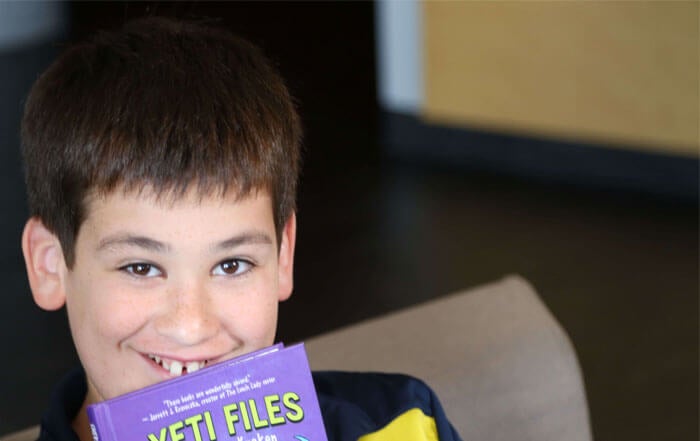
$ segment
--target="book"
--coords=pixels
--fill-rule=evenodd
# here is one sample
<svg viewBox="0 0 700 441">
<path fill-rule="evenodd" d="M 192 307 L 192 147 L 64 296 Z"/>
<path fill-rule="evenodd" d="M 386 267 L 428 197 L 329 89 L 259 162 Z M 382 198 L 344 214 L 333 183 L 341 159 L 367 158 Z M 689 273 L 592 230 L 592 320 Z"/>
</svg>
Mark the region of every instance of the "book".
<svg viewBox="0 0 700 441">
<path fill-rule="evenodd" d="M 221 441 L 225 440 L 246 441 L 327 441 L 322 418 L 304 346 L 300 343 L 289 347 L 279 344 L 251 353 L 102 402 L 88 406 L 87 411 L 94 441 Z"/>
</svg>

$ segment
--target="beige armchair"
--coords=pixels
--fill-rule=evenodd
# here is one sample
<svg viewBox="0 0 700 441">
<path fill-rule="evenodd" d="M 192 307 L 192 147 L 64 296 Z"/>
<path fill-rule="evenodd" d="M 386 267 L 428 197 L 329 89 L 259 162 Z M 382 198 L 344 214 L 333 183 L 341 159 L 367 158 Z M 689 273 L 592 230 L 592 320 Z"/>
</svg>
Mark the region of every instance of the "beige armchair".
<svg viewBox="0 0 700 441">
<path fill-rule="evenodd" d="M 35 426 L 13 433 L 0 437 L 0 441 L 34 441 L 38 438 L 39 432 L 39 426 Z"/>
<path fill-rule="evenodd" d="M 572 345 L 564 331 L 527 282 L 519 276 L 509 276 L 498 282 L 467 290 L 310 339 L 305 343 L 312 369 L 398 372 L 410 374 L 425 380 L 438 394 L 448 416 L 464 440 L 513 441 L 590 441 L 592 437 L 581 371 Z M 39 430 L 35 427 L 1 438 L 0 441 L 27 441 L 36 439 Z"/>
<path fill-rule="evenodd" d="M 515 441 L 588 441 L 592 439 L 588 411 L 580 368 L 571 342 L 562 328 L 527 282 L 519 276 L 509 276 L 498 282 L 464 291 L 308 340 L 306 346 L 312 368 L 409 373 L 424 380 L 436 391 L 449 418 L 464 440 Z"/>
</svg>

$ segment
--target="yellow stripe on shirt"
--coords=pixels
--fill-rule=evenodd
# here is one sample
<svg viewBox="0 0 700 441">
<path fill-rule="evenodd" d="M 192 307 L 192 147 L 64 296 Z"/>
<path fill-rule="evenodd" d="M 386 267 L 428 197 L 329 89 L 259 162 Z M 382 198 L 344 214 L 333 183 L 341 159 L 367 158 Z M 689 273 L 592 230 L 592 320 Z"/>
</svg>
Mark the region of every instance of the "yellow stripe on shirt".
<svg viewBox="0 0 700 441">
<path fill-rule="evenodd" d="M 414 408 L 405 412 L 393 420 L 387 425 L 381 429 L 372 433 L 361 436 L 357 441 L 385 441 L 394 440 L 417 441 L 438 441 L 438 436 L 436 424 L 434 418 L 426 415 L 418 408 Z"/>
</svg>

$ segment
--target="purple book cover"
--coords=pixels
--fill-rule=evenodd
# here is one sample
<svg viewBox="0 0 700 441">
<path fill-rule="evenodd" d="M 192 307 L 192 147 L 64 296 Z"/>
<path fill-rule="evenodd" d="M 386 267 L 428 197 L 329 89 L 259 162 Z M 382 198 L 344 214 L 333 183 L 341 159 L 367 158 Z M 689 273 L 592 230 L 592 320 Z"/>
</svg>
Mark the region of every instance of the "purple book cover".
<svg viewBox="0 0 700 441">
<path fill-rule="evenodd" d="M 225 440 L 246 441 L 327 441 L 321 414 L 304 346 L 300 344 L 284 348 L 279 344 L 216 365 L 96 404 L 87 407 L 94 441 L 221 441 Z"/>
</svg>

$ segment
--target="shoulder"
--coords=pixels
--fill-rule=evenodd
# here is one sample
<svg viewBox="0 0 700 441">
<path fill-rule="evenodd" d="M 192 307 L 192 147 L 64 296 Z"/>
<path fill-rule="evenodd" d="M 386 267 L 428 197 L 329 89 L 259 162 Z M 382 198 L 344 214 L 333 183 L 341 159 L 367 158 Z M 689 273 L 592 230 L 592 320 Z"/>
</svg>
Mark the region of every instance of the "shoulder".
<svg viewBox="0 0 700 441">
<path fill-rule="evenodd" d="M 38 441 L 78 441 L 78 438 L 71 426 L 71 422 L 80 409 L 85 398 L 87 388 L 84 371 L 79 367 L 68 373 L 55 387 L 50 397 L 48 406 L 42 417 L 40 434 Z"/>
<path fill-rule="evenodd" d="M 455 441 L 460 439 L 447 419 L 436 395 L 423 381 L 410 376 L 399 374 L 320 371 L 313 374 L 326 429 L 330 440 L 346 440 L 381 441 L 390 439 Z"/>
</svg>

